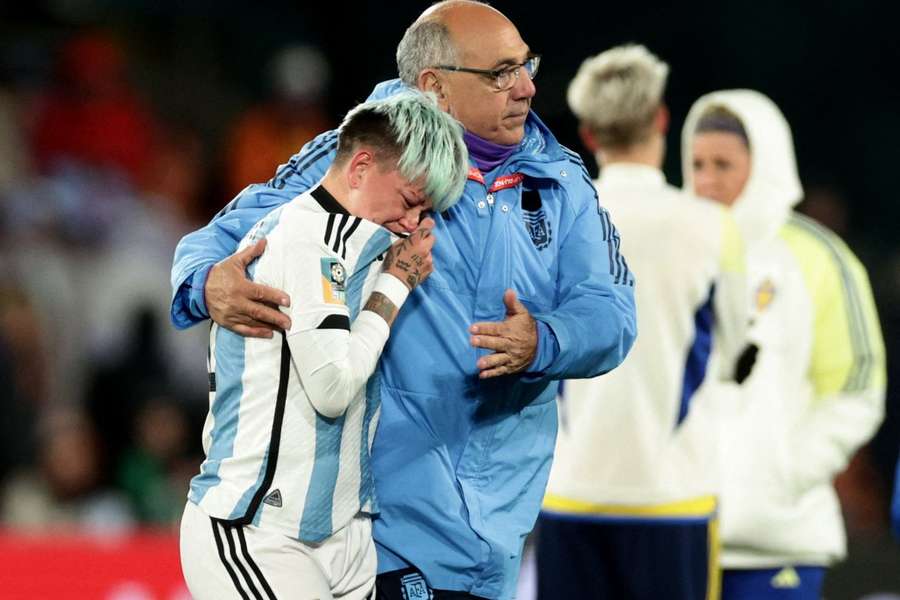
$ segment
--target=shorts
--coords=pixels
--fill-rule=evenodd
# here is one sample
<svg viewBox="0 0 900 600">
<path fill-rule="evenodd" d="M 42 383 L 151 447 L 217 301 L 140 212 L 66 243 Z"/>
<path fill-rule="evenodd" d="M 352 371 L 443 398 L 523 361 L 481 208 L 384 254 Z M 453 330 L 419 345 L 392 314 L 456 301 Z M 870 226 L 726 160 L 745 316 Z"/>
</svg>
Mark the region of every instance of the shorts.
<svg viewBox="0 0 900 600">
<path fill-rule="evenodd" d="M 766 569 L 723 569 L 722 588 L 722 600 L 820 600 L 826 568 L 819 566 L 798 566 L 786 565 L 781 567 Z"/>
<path fill-rule="evenodd" d="M 373 597 L 377 564 L 369 516 L 359 515 L 344 527 L 320 543 L 308 544 L 278 532 L 262 530 L 252 525 L 236 525 L 210 517 L 194 503 L 188 501 L 182 518 L 180 538 L 181 564 L 186 583 L 195 600 L 267 600 L 282 599 L 317 600 L 363 600 Z"/>
<path fill-rule="evenodd" d="M 573 516 L 542 512 L 539 520 L 536 546 L 538 600 L 551 600 L 562 598 L 608 598 L 636 600 L 714 600 L 719 598 L 717 521 L 715 517 L 669 518 Z"/>
</svg>

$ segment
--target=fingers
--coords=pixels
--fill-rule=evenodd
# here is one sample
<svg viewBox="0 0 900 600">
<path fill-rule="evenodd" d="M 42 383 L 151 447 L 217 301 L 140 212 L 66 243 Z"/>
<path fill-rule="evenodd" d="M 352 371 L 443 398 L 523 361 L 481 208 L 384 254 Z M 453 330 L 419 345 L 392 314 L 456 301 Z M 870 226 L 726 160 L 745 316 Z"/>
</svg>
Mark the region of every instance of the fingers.
<svg viewBox="0 0 900 600">
<path fill-rule="evenodd" d="M 479 335 L 470 337 L 470 344 L 474 347 L 488 349 L 498 351 L 505 351 L 509 349 L 510 345 L 509 340 L 504 337 Z"/>
<path fill-rule="evenodd" d="M 248 297 L 257 302 L 265 302 L 274 305 L 289 307 L 290 305 L 290 299 L 288 295 L 278 289 L 268 286 L 251 282 Z"/>
<path fill-rule="evenodd" d="M 507 289 L 504 294 L 503 300 L 507 310 L 507 315 L 511 315 L 528 312 L 526 307 L 518 300 L 516 292 L 511 289 Z"/>
<path fill-rule="evenodd" d="M 425 229 L 430 231 L 434 228 L 435 224 L 434 219 L 430 217 L 426 217 L 419 222 L 417 229 Z"/>
<path fill-rule="evenodd" d="M 470 326 L 469 333 L 487 336 L 505 336 L 509 332 L 505 322 L 479 322 Z"/>
<path fill-rule="evenodd" d="M 509 374 L 511 370 L 509 366 L 510 362 L 510 355 L 503 353 L 496 353 L 480 358 L 476 364 L 480 371 L 478 377 L 482 379 Z"/>
<path fill-rule="evenodd" d="M 289 317 L 270 304 L 245 300 L 238 303 L 237 309 L 235 310 L 231 320 L 236 323 L 241 324 L 246 324 L 259 323 L 267 327 L 289 330 L 291 326 L 291 321 Z"/>
<path fill-rule="evenodd" d="M 228 328 L 236 333 L 244 337 L 263 338 L 272 338 L 274 334 L 274 330 L 262 324 L 258 326 L 252 327 L 248 325 L 236 324 Z"/>
<path fill-rule="evenodd" d="M 243 266 L 245 267 L 256 258 L 262 255 L 266 247 L 266 239 L 264 238 L 241 251 L 234 254 L 233 258 Z"/>
</svg>

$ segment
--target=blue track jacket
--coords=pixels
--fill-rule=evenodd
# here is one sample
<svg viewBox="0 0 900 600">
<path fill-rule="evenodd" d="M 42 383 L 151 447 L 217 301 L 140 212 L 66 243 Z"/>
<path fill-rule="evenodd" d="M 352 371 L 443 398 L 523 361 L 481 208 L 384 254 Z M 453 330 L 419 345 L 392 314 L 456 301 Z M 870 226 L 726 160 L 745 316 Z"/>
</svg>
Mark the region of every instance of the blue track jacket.
<svg viewBox="0 0 900 600">
<path fill-rule="evenodd" d="M 415 565 L 433 588 L 463 591 L 487 598 L 510 598 L 514 594 L 523 544 L 537 517 L 549 472 L 557 430 L 556 393 L 559 379 L 592 377 L 615 368 L 624 359 L 637 334 L 632 277 L 618 251 L 619 238 L 578 156 L 559 144 L 533 111 L 526 122 L 526 134 L 517 151 L 482 181 L 474 174 L 467 183 L 462 199 L 448 211 L 435 215 L 434 273 L 414 291 L 395 322 L 379 368 L 382 413 L 373 448 L 373 468 L 381 513 L 373 523 L 380 573 Z M 248 186 L 206 226 L 184 238 L 177 247 L 172 276 L 173 290 L 172 321 L 183 329 L 208 317 L 202 293 L 209 267 L 233 253 L 243 235 L 267 213 L 320 181 L 335 154 L 336 132 L 330 130 L 305 145 L 268 183 Z M 558 351 L 537 372 L 480 381 L 475 360 L 486 352 L 470 346 L 468 328 L 473 322 L 505 319 L 503 293 L 510 287 L 541 325 L 539 348 L 558 343 Z M 404 86 L 395 79 L 378 85 L 369 99 L 386 97 Z"/>
</svg>

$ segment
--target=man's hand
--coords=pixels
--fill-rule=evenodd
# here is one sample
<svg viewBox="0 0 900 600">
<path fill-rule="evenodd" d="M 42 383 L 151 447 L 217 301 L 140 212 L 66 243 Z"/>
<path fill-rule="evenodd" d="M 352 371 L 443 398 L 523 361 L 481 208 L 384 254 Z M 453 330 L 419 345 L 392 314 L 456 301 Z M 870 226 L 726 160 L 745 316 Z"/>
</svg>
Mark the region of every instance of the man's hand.
<svg viewBox="0 0 900 600">
<path fill-rule="evenodd" d="M 501 322 L 479 322 L 470 326 L 471 344 L 475 347 L 489 349 L 496 352 L 478 359 L 477 366 L 480 371 L 479 375 L 481 379 L 517 373 L 526 369 L 534 359 L 537 348 L 537 325 L 524 305 L 518 300 L 515 292 L 509 288 L 504 295 L 504 303 L 507 309 L 507 318 Z"/>
<path fill-rule="evenodd" d="M 246 275 L 246 268 L 254 259 L 262 255 L 266 246 L 266 240 L 262 239 L 255 244 L 219 262 L 210 269 L 205 286 L 205 299 L 210 316 L 216 323 L 245 337 L 271 338 L 275 329 L 288 330 L 291 325 L 291 320 L 276 307 L 278 306 L 290 306 L 290 299 L 285 293 L 277 289 L 249 281 Z"/>
<path fill-rule="evenodd" d="M 414 232 L 407 237 L 394 243 L 385 256 L 383 267 L 383 271 L 395 276 L 407 285 L 410 290 L 426 279 L 433 270 L 433 262 L 431 252 L 435 239 L 432 230 L 435 224 L 434 220 L 430 218 L 425 218 Z"/>
</svg>

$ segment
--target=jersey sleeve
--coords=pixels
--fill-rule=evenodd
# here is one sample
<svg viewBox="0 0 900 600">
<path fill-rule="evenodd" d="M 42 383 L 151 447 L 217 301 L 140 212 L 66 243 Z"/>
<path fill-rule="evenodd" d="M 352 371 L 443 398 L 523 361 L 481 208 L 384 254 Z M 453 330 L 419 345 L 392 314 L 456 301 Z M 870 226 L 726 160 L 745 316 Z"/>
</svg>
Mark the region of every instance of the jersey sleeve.
<svg viewBox="0 0 900 600">
<path fill-rule="evenodd" d="M 339 417 L 359 394 L 374 371 L 390 332 L 387 322 L 380 316 L 368 310 L 361 310 L 352 324 L 346 301 L 347 284 L 352 266 L 321 243 L 291 244 L 283 250 L 285 271 L 284 288 L 292 297 L 291 308 L 286 311 L 292 319 L 292 327 L 286 334 L 293 362 L 308 397 L 316 410 L 326 418 Z M 392 276 L 381 273 L 375 285 L 376 290 L 404 288 L 402 293 L 387 293 L 399 310 L 406 297 L 405 286 Z"/>
</svg>

